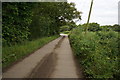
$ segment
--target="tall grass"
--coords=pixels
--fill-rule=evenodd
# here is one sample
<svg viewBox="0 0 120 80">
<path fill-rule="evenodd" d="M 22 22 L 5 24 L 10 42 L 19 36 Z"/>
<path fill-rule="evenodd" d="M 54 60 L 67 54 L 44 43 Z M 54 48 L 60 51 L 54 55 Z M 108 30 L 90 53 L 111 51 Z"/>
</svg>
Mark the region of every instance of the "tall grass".
<svg viewBox="0 0 120 80">
<path fill-rule="evenodd" d="M 50 37 L 45 37 L 32 41 L 28 41 L 23 44 L 17 44 L 13 46 L 9 47 L 7 46 L 2 48 L 2 64 L 3 68 L 7 67 L 8 66 L 12 63 L 25 56 L 33 52 L 44 45 L 52 40 L 56 39 L 58 36 L 52 36 Z"/>
</svg>

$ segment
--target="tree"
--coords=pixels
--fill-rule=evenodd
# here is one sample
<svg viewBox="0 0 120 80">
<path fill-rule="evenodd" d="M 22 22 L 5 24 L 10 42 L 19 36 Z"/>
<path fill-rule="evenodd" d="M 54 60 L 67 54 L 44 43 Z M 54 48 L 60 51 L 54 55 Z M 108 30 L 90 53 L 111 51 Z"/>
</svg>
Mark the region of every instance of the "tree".
<svg viewBox="0 0 120 80">
<path fill-rule="evenodd" d="M 2 4 L 2 12 L 3 10 L 2 15 L 2 19 L 3 17 L 2 22 L 2 29 L 3 43 L 7 44 L 7 45 L 19 43 L 23 41 L 28 39 L 28 35 L 31 33 L 29 33 L 29 29 L 28 27 L 30 24 L 32 20 L 32 17 L 33 13 L 32 15 L 33 4 L 29 3 L 25 3 L 19 2 L 21 3 L 16 2 L 12 3 L 13 2 L 6 2 Z"/>
<path fill-rule="evenodd" d="M 66 25 L 65 26 L 61 26 L 60 28 L 60 32 L 69 31 L 70 31 L 70 27 Z"/>
<path fill-rule="evenodd" d="M 89 26 L 88 30 L 91 31 L 95 32 L 96 31 L 100 31 L 101 29 L 99 24 L 97 23 L 90 23 Z"/>
<path fill-rule="evenodd" d="M 59 34 L 60 30 L 60 27 L 67 24 L 68 22 L 72 23 L 73 21 L 73 19 L 78 18 L 76 19 L 81 19 L 81 15 L 80 17 L 81 12 L 78 12 L 75 7 L 75 4 L 72 3 L 62 2 L 53 3 L 55 2 L 47 3 L 49 2 L 44 2 L 42 3 L 37 3 L 37 5 L 34 12 L 33 21 L 30 27 L 30 30 L 32 34 L 31 35 L 32 38 L 38 38 L 43 36 Z"/>
<path fill-rule="evenodd" d="M 53 2 L 44 2 L 40 3 L 32 2 L 13 2 L 15 3 L 10 2 L 6 2 L 4 3 L 3 4 L 3 15 L 2 13 L 3 19 L 3 34 L 2 32 L 3 38 L 3 43 L 10 44 L 14 44 L 23 42 L 25 40 L 30 40 L 38 38 L 45 36 L 49 36 L 59 34 L 60 30 L 60 26 L 66 25 L 69 22 L 73 22 L 73 19 L 81 19 L 81 15 L 80 17 L 81 12 L 77 11 L 74 3 L 60 2 L 55 3 Z M 11 12 L 10 14 L 8 13 Z"/>
<path fill-rule="evenodd" d="M 120 32 L 120 25 L 116 24 L 114 25 L 113 25 L 112 29 L 115 31 Z"/>
<path fill-rule="evenodd" d="M 95 32 L 96 31 L 100 31 L 101 29 L 100 25 L 97 23 L 89 23 L 88 30 L 88 31 L 92 31 Z M 84 28 L 84 30 L 87 25 L 86 23 L 82 25 Z"/>
</svg>

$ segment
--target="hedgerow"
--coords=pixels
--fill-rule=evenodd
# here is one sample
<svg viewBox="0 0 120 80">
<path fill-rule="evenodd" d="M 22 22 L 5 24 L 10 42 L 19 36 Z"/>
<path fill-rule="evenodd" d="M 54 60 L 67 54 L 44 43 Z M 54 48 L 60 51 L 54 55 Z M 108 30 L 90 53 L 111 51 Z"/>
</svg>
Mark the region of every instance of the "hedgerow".
<svg viewBox="0 0 120 80">
<path fill-rule="evenodd" d="M 72 30 L 72 31 L 69 37 L 70 37 L 70 39 L 71 45 L 76 56 L 77 56 L 80 63 L 83 67 L 84 68 L 84 72 L 87 78 L 115 78 L 120 77 L 118 74 L 120 74 L 120 68 L 119 70 L 120 64 L 119 66 L 120 61 L 119 63 L 120 58 L 119 57 L 120 55 L 118 49 L 119 49 L 118 42 L 119 44 L 119 40 L 118 36 L 119 36 L 118 32 L 112 31 L 104 31 L 92 32 L 88 32 L 85 34 L 82 30 L 81 28 L 79 28 Z"/>
</svg>

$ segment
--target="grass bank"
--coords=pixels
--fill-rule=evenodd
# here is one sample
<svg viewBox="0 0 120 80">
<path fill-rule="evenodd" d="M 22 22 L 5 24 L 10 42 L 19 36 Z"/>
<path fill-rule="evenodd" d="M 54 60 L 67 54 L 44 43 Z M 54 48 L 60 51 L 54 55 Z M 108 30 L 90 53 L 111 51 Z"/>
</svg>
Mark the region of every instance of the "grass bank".
<svg viewBox="0 0 120 80">
<path fill-rule="evenodd" d="M 2 48 L 2 64 L 3 68 L 7 67 L 8 66 L 14 62 L 24 57 L 25 56 L 26 56 L 38 49 L 49 42 L 57 38 L 59 36 L 53 36 L 49 37 L 44 37 L 36 40 L 30 41 L 28 41 L 23 44 L 19 44 L 9 47 L 7 46 Z"/>
</svg>

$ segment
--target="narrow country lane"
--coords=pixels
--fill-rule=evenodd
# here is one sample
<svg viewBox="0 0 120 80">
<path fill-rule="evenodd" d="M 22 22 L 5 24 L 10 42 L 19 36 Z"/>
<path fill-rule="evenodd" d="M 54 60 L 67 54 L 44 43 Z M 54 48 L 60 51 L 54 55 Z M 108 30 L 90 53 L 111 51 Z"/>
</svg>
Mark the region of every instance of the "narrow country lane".
<svg viewBox="0 0 120 80">
<path fill-rule="evenodd" d="M 82 73 L 76 64 L 75 59 L 74 61 L 74 56 L 73 56 L 69 41 L 68 37 L 62 37 L 62 36 L 58 38 L 47 44 L 35 52 L 33 53 L 32 54 L 21 61 L 17 63 L 11 67 L 6 71 L 3 74 L 3 78 L 81 78 L 83 77 Z"/>
<path fill-rule="evenodd" d="M 69 37 L 65 37 L 63 41 L 62 41 L 60 46 L 59 44 L 59 48 L 56 49 L 55 52 L 57 56 L 57 62 L 52 74 L 51 75 L 50 77 L 53 78 L 80 78 L 83 76 L 78 74 L 77 75 L 77 70 L 78 70 L 74 61 L 74 59 L 70 45 L 68 38 Z"/>
</svg>

